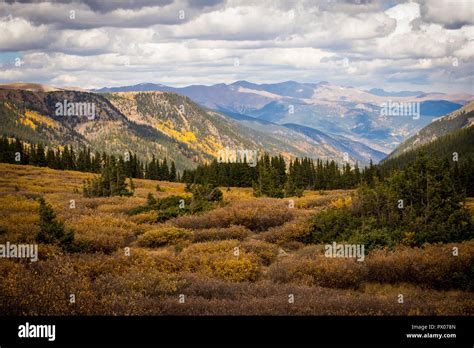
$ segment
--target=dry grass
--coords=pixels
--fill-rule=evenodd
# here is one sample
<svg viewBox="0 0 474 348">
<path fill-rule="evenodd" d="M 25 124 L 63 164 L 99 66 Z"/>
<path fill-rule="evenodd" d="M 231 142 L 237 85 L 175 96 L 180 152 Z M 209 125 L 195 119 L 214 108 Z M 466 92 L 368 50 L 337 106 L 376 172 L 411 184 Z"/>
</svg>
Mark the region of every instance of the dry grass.
<svg viewBox="0 0 474 348">
<path fill-rule="evenodd" d="M 237 225 L 232 225 L 226 228 L 216 228 L 202 229 L 198 229 L 194 231 L 194 236 L 193 241 L 197 242 L 201 242 L 217 240 L 235 239 L 239 240 L 243 240 L 251 235 L 251 231 L 245 227 Z"/>
<path fill-rule="evenodd" d="M 0 259 L 0 313 L 7 315 L 95 315 L 99 314 L 122 315 L 258 315 L 474 315 L 473 279 L 474 241 L 448 245 L 428 245 L 423 248 L 400 247 L 393 251 L 375 250 L 361 262 L 350 259 L 332 259 L 324 257 L 321 246 L 303 244 L 309 233 L 309 219 L 327 206 L 345 204 L 350 191 L 305 192 L 305 197 L 293 198 L 294 208 L 290 208 L 290 200 L 254 198 L 250 188 L 221 188 L 228 205 L 199 215 L 178 217 L 164 224 L 152 224 L 154 211 L 129 217 L 128 210 L 145 203 L 148 192 L 152 192 L 157 198 L 184 193 L 184 184 L 159 182 L 165 192 L 155 192 L 156 181 L 134 180 L 136 191 L 133 197 L 84 198 L 79 191 L 83 180 L 92 174 L 4 164 L 0 164 L 0 243 L 33 241 L 38 228 L 37 197 L 44 196 L 67 227 L 75 231 L 75 244 L 82 252 L 64 255 L 58 247 L 43 245 L 39 247 L 40 261 L 32 263 L 27 260 Z M 452 247 L 459 247 L 459 256 L 452 256 Z M 76 304 L 69 304 L 70 293 L 76 296 Z M 397 303 L 399 293 L 404 295 L 404 304 Z M 287 297 L 294 294 L 295 302 L 290 304 Z M 70 209 L 70 199 L 75 200 L 76 208 Z M 185 295 L 185 303 L 179 303 L 180 294 Z M 474 212 L 474 199 L 467 202 Z M 124 247 L 130 247 L 130 255 L 126 256 Z"/>
</svg>

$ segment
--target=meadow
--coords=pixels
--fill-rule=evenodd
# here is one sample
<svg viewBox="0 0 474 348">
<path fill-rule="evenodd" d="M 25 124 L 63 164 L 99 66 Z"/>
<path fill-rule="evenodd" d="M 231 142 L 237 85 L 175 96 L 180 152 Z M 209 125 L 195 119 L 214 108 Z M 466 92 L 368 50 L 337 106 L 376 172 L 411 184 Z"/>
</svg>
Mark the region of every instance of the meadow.
<svg viewBox="0 0 474 348">
<path fill-rule="evenodd" d="M 173 195 L 187 195 L 184 184 L 160 181 L 161 192 L 156 190 L 157 180 L 134 179 L 135 191 L 133 197 L 82 197 L 82 183 L 95 175 L 72 171 L 61 171 L 24 165 L 0 164 L 0 243 L 34 243 L 39 227 L 38 200 L 41 196 L 52 206 L 59 219 L 65 221 L 65 229 L 75 231 L 74 252 L 65 252 L 55 245 L 39 244 L 39 261 L 0 258 L 0 315 L 474 315 L 474 240 L 445 244 L 427 244 L 417 247 L 401 244 L 391 249 L 379 248 L 370 251 L 363 262 L 348 258 L 328 258 L 324 256 L 324 245 L 308 243 L 310 221 L 327 208 L 351 204 L 352 190 L 305 191 L 304 196 L 283 199 L 254 197 L 251 188 L 221 188 L 224 198 L 224 205 L 199 214 L 181 216 L 156 224 L 153 210 L 130 216 L 129 211 L 146 203 L 149 192 L 157 199 Z M 474 198 L 466 202 L 474 215 Z"/>
</svg>

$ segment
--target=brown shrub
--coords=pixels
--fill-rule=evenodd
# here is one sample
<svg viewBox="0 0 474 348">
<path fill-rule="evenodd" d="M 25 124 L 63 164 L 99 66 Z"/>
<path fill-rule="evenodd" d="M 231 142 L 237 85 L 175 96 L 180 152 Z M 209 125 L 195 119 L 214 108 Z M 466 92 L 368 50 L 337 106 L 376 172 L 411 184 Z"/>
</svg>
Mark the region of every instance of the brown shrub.
<svg viewBox="0 0 474 348">
<path fill-rule="evenodd" d="M 230 239 L 243 240 L 251 234 L 250 230 L 243 226 L 231 225 L 230 227 L 224 228 L 215 228 L 195 230 L 194 235 L 193 242 L 202 242 L 216 240 L 223 240 Z"/>
<path fill-rule="evenodd" d="M 386 283 L 391 283 L 408 282 L 423 285 L 429 287 L 441 289 L 457 288 L 474 291 L 474 241 L 468 241 L 460 243 L 454 243 L 442 245 L 426 245 L 421 248 L 412 248 L 401 246 L 397 247 L 395 251 L 379 250 L 374 250 L 366 260 L 366 266 L 368 270 L 368 280 Z M 458 257 L 453 255 L 453 247 L 458 248 L 459 253 Z"/>
<path fill-rule="evenodd" d="M 322 257 L 324 257 L 324 245 L 316 244 L 312 244 L 314 245 L 307 245 L 299 250 L 294 254 L 301 258 L 316 259 Z"/>
<path fill-rule="evenodd" d="M 283 250 L 290 251 L 296 251 L 300 249 L 305 247 L 305 244 L 300 242 L 294 241 L 289 241 L 281 244 L 281 248 L 282 246 Z"/>
<path fill-rule="evenodd" d="M 155 250 L 132 248 L 130 257 L 126 257 L 120 251 L 113 255 L 66 255 L 34 263 L 4 260 L 0 263 L 0 311 L 4 315 L 200 315 L 472 315 L 474 299 L 473 293 L 456 291 L 437 291 L 408 284 L 380 284 L 366 283 L 359 287 L 358 291 L 299 285 L 294 283 L 280 284 L 265 280 L 236 282 L 225 279 L 227 275 L 241 274 L 242 265 L 232 265 L 222 262 L 218 267 L 222 279 L 213 279 L 201 274 L 187 274 L 183 272 L 174 254 L 165 249 Z M 76 304 L 70 304 L 68 296 L 73 293 L 76 297 Z M 179 294 L 186 295 L 186 303 L 178 303 Z M 400 293 L 404 294 L 405 303 L 399 304 L 397 300 Z M 225 243 L 219 247 L 225 250 L 233 247 L 231 243 Z M 288 295 L 293 294 L 295 301 L 292 305 L 288 303 Z M 210 250 L 211 245 L 204 245 L 196 251 Z M 180 274 L 164 271 L 173 267 Z M 300 260 L 313 261 L 306 258 Z"/>
<path fill-rule="evenodd" d="M 205 225 L 206 218 L 212 218 L 210 227 L 233 230 L 232 221 L 242 219 L 249 224 L 256 223 L 255 232 L 272 225 L 267 236 L 265 231 L 254 237 L 267 242 L 274 242 L 285 248 L 289 245 L 288 255 L 275 261 L 273 245 L 251 239 L 218 241 L 190 244 L 178 253 L 172 248 L 145 249 L 131 246 L 131 256 L 125 256 L 122 248 L 147 231 L 164 227 L 149 224 L 145 215 L 134 220 L 122 213 L 145 202 L 147 193 L 154 189 L 156 182 L 147 180 L 135 180 L 137 197 L 86 199 L 71 193 L 84 179 L 93 175 L 69 171 L 57 171 L 37 167 L 0 164 L 0 243 L 7 241 L 19 243 L 33 240 L 38 227 L 37 201 L 25 198 L 42 196 L 51 201 L 58 216 L 66 221 L 67 227 L 76 230 L 76 240 L 89 244 L 85 251 L 106 251 L 111 254 L 63 253 L 58 247 L 39 245 L 39 261 L 0 259 L 0 315 L 389 315 L 474 315 L 473 270 L 474 241 L 445 245 L 427 245 L 422 248 L 399 247 L 393 251 L 375 250 L 361 262 L 350 259 L 326 259 L 320 245 L 300 247 L 298 224 L 303 215 L 319 209 L 306 210 L 297 208 L 317 200 L 316 205 L 329 204 L 340 192 L 329 192 L 324 198 L 307 191 L 304 197 L 297 199 L 291 220 L 281 222 L 274 212 L 286 208 L 284 200 L 269 200 L 261 211 L 277 220 L 268 222 L 268 218 L 252 217 L 246 208 L 261 205 L 263 201 L 232 203 L 233 210 L 240 205 L 246 207 L 244 213 L 236 212 L 213 216 L 214 212 L 194 220 Z M 251 197 L 251 189 L 234 189 L 229 193 L 235 201 Z M 167 191 L 156 195 L 183 193 L 183 184 L 165 183 Z M 76 198 L 76 209 L 68 209 L 70 198 Z M 178 301 L 180 293 L 186 295 L 186 303 L 181 305 Z M 238 259 L 233 253 L 235 246 L 241 246 Z M 453 246 L 459 247 L 459 256 L 452 256 Z M 76 304 L 69 303 L 69 294 L 75 294 Z M 400 293 L 404 294 L 404 304 L 399 304 L 397 300 Z M 294 295 L 295 303 L 288 304 L 288 294 Z M 264 265 L 271 262 L 269 274 Z M 219 227 L 221 217 L 226 228 Z M 449 290 L 439 291 L 429 287 Z"/>
<path fill-rule="evenodd" d="M 211 299 L 216 298 L 237 300 L 252 291 L 252 283 L 248 282 L 228 282 L 220 279 L 201 277 L 195 274 L 190 273 L 183 275 L 183 281 L 182 286 L 178 291 L 187 295 L 185 296 L 196 297 L 202 297 L 206 299 Z"/>
<path fill-rule="evenodd" d="M 150 210 L 152 211 L 145 212 L 138 214 L 130 216 L 130 220 L 138 224 L 151 224 L 155 223 L 158 219 L 158 214 L 156 210 Z"/>
<path fill-rule="evenodd" d="M 268 199 L 260 199 L 258 200 L 235 202 L 228 206 L 197 215 L 193 215 L 178 217 L 171 222 L 179 227 L 184 228 L 202 229 L 209 228 L 219 228 L 228 227 L 232 225 L 242 225 L 253 231 L 260 232 L 272 227 L 281 225 L 290 220 L 294 217 L 292 210 L 288 208 L 285 202 Z"/>
<path fill-rule="evenodd" d="M 125 216 L 108 214 L 101 213 L 97 215 L 87 215 L 77 216 L 67 221 L 66 226 L 74 230 L 75 234 L 74 247 L 81 252 L 98 252 L 111 253 L 118 249 L 129 245 L 135 240 L 137 235 L 143 233 L 143 227 L 133 222 L 127 220 Z"/>
<path fill-rule="evenodd" d="M 146 232 L 138 238 L 137 243 L 139 246 L 153 248 L 159 247 L 167 245 L 175 245 L 185 241 L 186 240 L 190 240 L 193 236 L 193 232 L 186 229 L 180 228 L 165 226 L 159 228 L 153 229 Z"/>
<path fill-rule="evenodd" d="M 257 257 L 260 263 L 266 266 L 270 265 L 275 259 L 278 253 L 278 247 L 273 244 L 262 241 L 256 240 L 249 240 L 241 243 L 241 250 L 246 253 L 251 254 Z"/>
<path fill-rule="evenodd" d="M 280 283 L 294 283 L 309 286 L 318 285 L 323 287 L 338 288 L 358 288 L 364 279 L 366 270 L 361 263 L 354 260 L 319 258 L 318 260 L 302 259 L 296 259 L 290 256 L 279 261 L 271 265 L 268 272 L 268 276 L 275 282 Z"/>
<path fill-rule="evenodd" d="M 373 282 L 384 283 L 410 283 L 425 287 L 440 289 L 450 289 L 455 288 L 473 291 L 474 285 L 473 281 L 474 247 L 474 241 L 469 241 L 456 244 L 440 245 L 426 245 L 422 248 L 411 248 L 400 246 L 395 251 L 376 250 L 366 256 L 364 262 L 359 262 L 354 259 L 324 257 L 321 246 L 310 246 L 299 250 L 294 254 L 271 265 L 268 274 L 273 281 L 281 283 L 294 283 L 308 285 L 318 285 L 326 287 L 350 288 L 357 288 L 363 283 Z M 459 247 L 459 256 L 453 256 L 453 247 Z"/>
<path fill-rule="evenodd" d="M 343 191 L 339 192 L 335 191 L 334 192 L 330 192 L 329 194 L 322 195 L 315 198 L 310 197 L 305 199 L 300 200 L 300 206 L 304 208 L 312 208 L 323 207 L 328 206 L 332 202 L 338 200 L 338 199 L 347 197 L 348 192 L 347 191 Z"/>
<path fill-rule="evenodd" d="M 291 221 L 287 222 L 282 225 L 270 228 L 268 231 L 261 233 L 257 238 L 271 243 L 275 243 L 281 245 L 289 241 L 304 242 L 310 237 L 311 233 L 310 225 L 307 217 L 299 217 Z"/>
</svg>

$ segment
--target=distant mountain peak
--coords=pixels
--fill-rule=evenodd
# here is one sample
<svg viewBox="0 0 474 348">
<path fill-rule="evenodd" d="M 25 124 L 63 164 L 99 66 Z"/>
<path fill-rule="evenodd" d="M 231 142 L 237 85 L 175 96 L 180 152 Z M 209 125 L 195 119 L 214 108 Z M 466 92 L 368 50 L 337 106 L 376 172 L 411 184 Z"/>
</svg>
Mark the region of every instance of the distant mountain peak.
<svg viewBox="0 0 474 348">
<path fill-rule="evenodd" d="M 374 95 L 381 96 L 386 97 L 384 96 L 403 97 L 417 97 L 425 95 L 426 93 L 422 91 L 400 91 L 396 92 L 392 91 L 385 91 L 384 89 L 378 88 L 373 88 L 367 91 L 367 92 Z"/>
<path fill-rule="evenodd" d="M 147 82 L 143 82 L 145 83 L 140 83 L 135 86 L 162 86 L 160 87 L 166 86 L 160 83 L 155 83 Z"/>
<path fill-rule="evenodd" d="M 234 82 L 229 85 L 234 85 L 249 84 L 254 84 L 249 82 L 250 81 L 242 80 L 238 80 Z"/>
</svg>

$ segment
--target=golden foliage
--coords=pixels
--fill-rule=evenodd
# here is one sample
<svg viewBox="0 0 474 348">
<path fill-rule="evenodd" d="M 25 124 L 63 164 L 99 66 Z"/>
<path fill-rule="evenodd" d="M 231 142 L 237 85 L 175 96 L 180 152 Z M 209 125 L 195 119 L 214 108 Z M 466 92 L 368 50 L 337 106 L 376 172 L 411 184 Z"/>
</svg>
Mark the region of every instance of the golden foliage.
<svg viewBox="0 0 474 348">
<path fill-rule="evenodd" d="M 38 125 L 44 125 L 51 128 L 58 128 L 58 123 L 54 120 L 46 116 L 44 116 L 35 111 L 28 110 L 19 118 L 18 122 L 35 130 L 36 129 Z"/>
<path fill-rule="evenodd" d="M 348 197 L 342 197 L 335 200 L 331 202 L 329 206 L 332 208 L 341 208 L 348 207 L 352 205 L 352 199 L 349 195 Z"/>
<path fill-rule="evenodd" d="M 193 232 L 185 229 L 170 227 L 165 226 L 147 231 L 147 232 L 139 237 L 137 241 L 138 245 L 145 247 L 155 248 L 167 245 L 174 245 L 190 239 L 192 238 Z"/>
<path fill-rule="evenodd" d="M 258 265 L 246 258 L 228 258 L 221 260 L 216 260 L 212 263 L 213 269 L 213 274 L 219 278 L 226 280 L 233 281 L 253 281 L 257 278 L 259 271 Z"/>
</svg>

